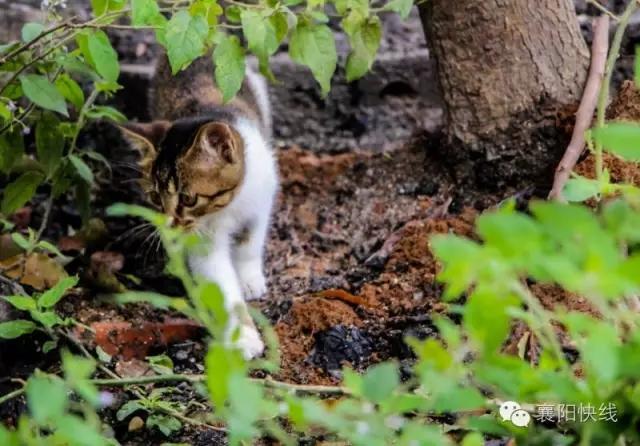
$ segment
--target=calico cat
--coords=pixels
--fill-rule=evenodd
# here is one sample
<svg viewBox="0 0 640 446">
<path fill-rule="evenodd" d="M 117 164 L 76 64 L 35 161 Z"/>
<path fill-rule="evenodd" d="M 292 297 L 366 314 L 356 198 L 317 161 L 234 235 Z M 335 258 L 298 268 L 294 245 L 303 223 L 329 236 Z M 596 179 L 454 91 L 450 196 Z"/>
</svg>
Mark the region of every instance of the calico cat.
<svg viewBox="0 0 640 446">
<path fill-rule="evenodd" d="M 153 121 L 149 123 L 130 123 L 122 127 L 124 135 L 141 154 L 142 183 L 150 203 L 170 216 L 173 224 L 205 235 L 208 254 L 190 256 L 189 262 L 192 272 L 218 284 L 224 295 L 226 307 L 230 313 L 229 335 L 239 328 L 239 337 L 235 344 L 248 359 L 263 353 L 264 345 L 247 309 L 244 299 L 258 299 L 267 291 L 263 269 L 263 252 L 278 180 L 275 158 L 271 146 L 271 118 L 266 81 L 254 71 L 249 71 L 237 97 L 225 105 L 213 79 L 214 67 L 210 56 L 199 59 L 186 69 L 173 77 L 167 58 L 163 55 L 157 65 L 151 104 Z"/>
</svg>

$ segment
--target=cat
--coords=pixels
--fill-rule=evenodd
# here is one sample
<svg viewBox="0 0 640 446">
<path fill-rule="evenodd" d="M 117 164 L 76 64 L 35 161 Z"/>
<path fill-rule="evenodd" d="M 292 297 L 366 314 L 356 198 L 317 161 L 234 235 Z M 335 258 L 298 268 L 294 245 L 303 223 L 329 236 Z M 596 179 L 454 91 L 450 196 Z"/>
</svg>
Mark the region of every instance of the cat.
<svg viewBox="0 0 640 446">
<path fill-rule="evenodd" d="M 239 336 L 234 345 L 239 348 L 247 359 L 261 355 L 265 348 L 260 335 L 248 313 L 245 301 L 262 297 L 267 289 L 263 266 L 263 256 L 273 204 L 278 187 L 278 174 L 271 142 L 271 113 L 266 80 L 250 69 L 237 96 L 227 104 L 223 104 L 222 96 L 213 79 L 214 67 L 211 57 L 202 57 L 173 77 L 167 57 L 163 54 L 158 62 L 152 88 L 151 109 L 153 122 L 124 124 L 121 128 L 126 138 L 140 153 L 141 182 L 151 204 L 166 213 L 174 224 L 204 235 L 207 245 L 207 254 L 189 255 L 189 265 L 193 273 L 218 284 L 223 294 L 230 319 L 227 333 L 229 337 L 238 328 Z"/>
</svg>

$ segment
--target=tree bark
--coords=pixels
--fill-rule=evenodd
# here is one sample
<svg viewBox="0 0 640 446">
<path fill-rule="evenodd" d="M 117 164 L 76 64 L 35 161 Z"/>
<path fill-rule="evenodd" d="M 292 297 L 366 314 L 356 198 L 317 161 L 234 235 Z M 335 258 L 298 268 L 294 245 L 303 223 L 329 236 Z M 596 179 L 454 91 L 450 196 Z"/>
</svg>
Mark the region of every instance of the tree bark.
<svg viewBox="0 0 640 446">
<path fill-rule="evenodd" d="M 541 180 L 545 182 L 552 177 L 554 163 L 558 161 L 566 141 L 560 131 L 556 131 L 550 110 L 560 110 L 579 102 L 588 69 L 589 53 L 580 31 L 572 0 L 428 0 L 421 5 L 421 16 L 427 40 L 438 65 L 438 73 L 446 107 L 446 156 L 460 174 L 496 186 L 519 183 L 523 180 Z"/>
</svg>

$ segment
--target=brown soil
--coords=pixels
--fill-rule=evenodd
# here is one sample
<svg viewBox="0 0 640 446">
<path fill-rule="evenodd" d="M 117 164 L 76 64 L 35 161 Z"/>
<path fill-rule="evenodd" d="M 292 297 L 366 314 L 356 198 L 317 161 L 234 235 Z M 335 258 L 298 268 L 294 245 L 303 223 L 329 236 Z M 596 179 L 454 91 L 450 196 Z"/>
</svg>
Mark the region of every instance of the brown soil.
<svg viewBox="0 0 640 446">
<path fill-rule="evenodd" d="M 617 95 L 607 109 L 607 119 L 623 121 L 640 122 L 640 92 L 636 87 L 634 82 L 627 80 L 622 85 Z M 640 167 L 638 163 L 630 162 L 625 161 L 615 156 L 605 152 L 603 155 L 603 167 L 609 171 L 612 183 L 625 183 L 640 186 Z M 594 155 L 589 153 L 582 161 L 578 163 L 575 170 L 577 174 L 590 178 L 595 178 L 595 159 Z"/>
</svg>

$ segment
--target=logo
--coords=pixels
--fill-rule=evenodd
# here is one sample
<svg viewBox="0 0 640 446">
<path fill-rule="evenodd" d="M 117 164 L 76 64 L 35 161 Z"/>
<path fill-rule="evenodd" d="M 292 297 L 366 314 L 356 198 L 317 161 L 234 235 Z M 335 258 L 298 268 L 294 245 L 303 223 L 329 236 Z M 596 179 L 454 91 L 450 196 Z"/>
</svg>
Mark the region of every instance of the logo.
<svg viewBox="0 0 640 446">
<path fill-rule="evenodd" d="M 499 410 L 500 415 L 503 421 L 509 421 L 515 425 L 519 427 L 524 427 L 528 426 L 531 420 L 530 414 L 526 411 L 522 409 L 519 403 L 512 401 L 508 401 L 501 404 Z"/>
</svg>

